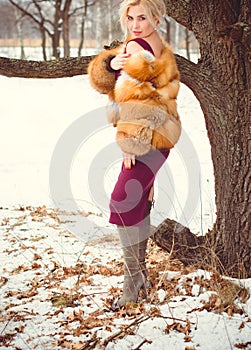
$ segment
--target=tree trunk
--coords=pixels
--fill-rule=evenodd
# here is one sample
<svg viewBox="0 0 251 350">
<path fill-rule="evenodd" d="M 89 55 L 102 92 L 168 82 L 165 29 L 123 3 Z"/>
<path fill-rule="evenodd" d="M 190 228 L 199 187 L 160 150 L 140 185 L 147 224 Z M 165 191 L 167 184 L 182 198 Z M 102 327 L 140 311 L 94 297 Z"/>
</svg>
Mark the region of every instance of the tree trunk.
<svg viewBox="0 0 251 350">
<path fill-rule="evenodd" d="M 96 12 L 97 10 L 96 17 L 96 49 L 101 50 L 102 46 L 102 41 L 103 23 L 103 19 L 102 15 L 101 6 L 100 2 L 97 2 L 96 7 Z"/>
<path fill-rule="evenodd" d="M 61 8 L 60 10 L 61 4 L 61 0 L 56 0 L 55 3 L 55 13 L 53 25 L 53 33 L 50 34 L 52 41 L 52 54 L 55 59 L 61 58 L 60 57 L 60 44 L 61 26 L 61 22 L 60 24 L 61 18 Z"/>
<path fill-rule="evenodd" d="M 47 61 L 46 45 L 46 33 L 43 26 L 40 26 L 40 30 L 42 41 L 41 45 L 42 47 L 42 52 L 44 61 Z"/>
<path fill-rule="evenodd" d="M 190 37 L 189 32 L 187 28 L 185 28 L 185 37 L 186 51 L 186 55 L 188 60 L 190 60 Z"/>
<path fill-rule="evenodd" d="M 174 51 L 177 52 L 178 52 L 179 48 L 179 29 L 180 27 L 178 23 L 175 23 L 175 28 L 174 43 Z"/>
<path fill-rule="evenodd" d="M 165 40 L 169 43 L 171 42 L 171 37 L 170 33 L 171 29 L 171 25 L 170 20 L 168 16 L 165 16 L 166 30 Z"/>
<path fill-rule="evenodd" d="M 215 251 L 212 246 L 211 235 L 207 236 L 197 236 L 191 232 L 188 228 L 183 226 L 175 221 L 170 219 L 165 219 L 158 227 L 155 232 L 153 238 L 156 244 L 164 249 L 170 253 L 171 258 L 178 259 L 186 266 L 189 265 L 195 265 L 199 268 L 212 268 L 219 271 L 223 272 L 221 263 L 217 256 L 218 251 Z"/>
<path fill-rule="evenodd" d="M 204 114 L 211 147 L 214 170 L 217 216 L 214 228 L 210 234 L 210 241 L 227 273 L 241 277 L 251 277 L 251 239 L 249 225 L 249 207 L 251 170 L 249 164 L 250 154 L 248 148 L 250 133 L 249 127 L 250 121 L 250 112 L 249 108 L 251 75 L 250 68 L 250 50 L 247 50 L 247 45 L 250 45 L 250 30 L 248 18 L 251 6 L 247 0 L 238 1 L 234 0 L 226 2 L 217 0 L 206 2 L 198 1 L 185 3 L 182 13 L 177 11 L 177 6 L 173 10 L 180 22 L 194 32 L 200 45 L 201 59 L 197 65 L 187 63 L 187 68 L 182 73 L 183 80 L 193 91 L 200 102 Z M 171 11 L 173 6 L 171 1 L 167 1 L 169 10 Z M 188 24 L 187 18 L 193 19 Z"/>
<path fill-rule="evenodd" d="M 64 57 L 70 57 L 70 46 L 69 27 L 69 12 L 72 0 L 66 0 L 65 3 L 64 8 L 62 12 L 62 16 L 63 24 L 62 23 L 63 31 L 64 51 Z"/>
<path fill-rule="evenodd" d="M 84 0 L 84 8 L 81 20 L 80 38 L 80 41 L 78 51 L 78 57 L 82 56 L 81 55 L 81 52 L 83 47 L 85 34 L 85 20 L 87 15 L 88 1 L 89 0 Z"/>
<path fill-rule="evenodd" d="M 112 42 L 112 25 L 113 27 L 112 22 L 112 5 L 111 0 L 106 0 L 107 4 L 106 2 L 108 13 L 108 42 Z"/>
</svg>

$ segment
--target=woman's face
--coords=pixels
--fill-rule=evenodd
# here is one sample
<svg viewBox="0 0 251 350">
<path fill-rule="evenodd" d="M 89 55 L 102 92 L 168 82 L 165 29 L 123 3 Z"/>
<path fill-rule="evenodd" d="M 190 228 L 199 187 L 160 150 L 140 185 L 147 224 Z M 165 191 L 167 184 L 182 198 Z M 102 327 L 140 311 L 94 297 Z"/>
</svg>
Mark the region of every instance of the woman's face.
<svg viewBox="0 0 251 350">
<path fill-rule="evenodd" d="M 127 23 L 128 29 L 130 33 L 133 37 L 145 38 L 152 34 L 155 29 L 154 28 L 147 18 L 145 14 L 144 9 L 139 5 L 133 5 L 135 6 L 131 6 L 128 10 L 127 17 Z"/>
</svg>

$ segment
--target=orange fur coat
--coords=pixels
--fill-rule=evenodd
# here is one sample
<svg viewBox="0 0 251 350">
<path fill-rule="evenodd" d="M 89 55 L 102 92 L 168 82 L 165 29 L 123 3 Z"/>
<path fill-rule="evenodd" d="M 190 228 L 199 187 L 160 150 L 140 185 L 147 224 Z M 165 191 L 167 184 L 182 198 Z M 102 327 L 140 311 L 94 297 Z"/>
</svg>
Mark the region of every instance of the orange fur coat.
<svg viewBox="0 0 251 350">
<path fill-rule="evenodd" d="M 106 59 L 115 55 L 119 52 L 120 47 L 112 50 L 106 50 L 94 58 L 89 65 L 88 70 L 91 85 L 101 93 L 107 93 L 115 108 L 108 116 L 109 122 L 113 123 L 117 128 L 116 141 L 124 152 L 137 155 L 142 155 L 148 152 L 152 148 L 162 149 L 174 147 L 178 140 L 181 132 L 181 125 L 177 110 L 176 98 L 179 90 L 179 80 L 180 76 L 172 50 L 165 42 L 164 47 L 159 58 L 155 58 L 149 51 L 143 50 L 131 56 L 128 60 L 118 79 L 115 79 L 115 74 L 107 70 Z"/>
</svg>

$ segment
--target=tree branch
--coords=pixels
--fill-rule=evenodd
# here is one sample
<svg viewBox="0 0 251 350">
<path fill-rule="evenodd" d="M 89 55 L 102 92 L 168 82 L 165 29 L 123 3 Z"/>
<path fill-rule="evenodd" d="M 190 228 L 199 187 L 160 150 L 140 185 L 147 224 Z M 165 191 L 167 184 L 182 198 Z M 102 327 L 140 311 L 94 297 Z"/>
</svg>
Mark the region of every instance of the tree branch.
<svg viewBox="0 0 251 350">
<path fill-rule="evenodd" d="M 30 61 L 0 57 L 0 75 L 8 77 L 37 78 L 57 78 L 70 77 L 78 75 L 82 75 L 87 73 L 87 68 L 89 63 L 94 56 L 84 56 L 86 57 L 70 58 L 63 58 L 58 60 L 48 61 Z"/>
<path fill-rule="evenodd" d="M 41 22 L 34 16 L 25 9 L 18 4 L 16 3 L 12 0 L 8 0 L 9 2 L 25 15 L 29 17 L 36 23 L 40 26 L 41 24 Z"/>
<path fill-rule="evenodd" d="M 179 23 L 186 27 L 187 29 L 192 30 L 192 22 L 190 0 L 178 0 L 174 1 L 170 0 L 165 0 L 165 2 L 167 10 L 167 14 Z"/>
<path fill-rule="evenodd" d="M 190 88 L 194 91 L 195 87 L 198 86 L 199 78 L 198 72 L 200 67 L 200 64 L 196 64 L 181 56 L 177 54 L 175 55 L 177 64 L 181 74 L 181 82 L 188 86 Z"/>
<path fill-rule="evenodd" d="M 12 0 L 8 0 L 11 4 L 17 8 L 24 16 L 28 16 L 29 17 L 37 24 L 39 28 L 43 27 L 46 32 L 47 32 L 50 37 L 51 35 L 49 29 L 44 26 L 45 20 L 42 16 L 41 12 L 39 10 L 40 18 L 41 16 L 41 21 L 37 19 L 34 15 L 29 12 L 24 8 L 20 6 L 20 5 L 16 3 Z M 31 3 L 36 4 L 36 2 L 34 1 Z"/>
<path fill-rule="evenodd" d="M 171 254 L 171 257 L 178 259 L 185 265 L 195 265 L 199 267 L 205 268 L 206 265 L 216 269 L 221 270 L 222 266 L 220 253 L 221 247 L 215 242 L 215 238 L 213 232 L 209 232 L 204 236 L 198 236 L 194 234 L 186 227 L 173 220 L 166 218 L 157 228 L 153 237 L 154 242 L 160 247 Z"/>
<path fill-rule="evenodd" d="M 15 59 L 0 57 L 0 75 L 8 77 L 37 78 L 54 78 L 71 77 L 77 75 L 87 74 L 87 68 L 89 63 L 94 56 L 82 56 L 84 57 L 72 58 L 62 58 L 58 60 L 46 61 L 34 61 Z M 193 90 L 198 84 L 198 64 L 194 64 L 183 57 L 176 55 L 177 63 L 181 73 L 181 81 Z"/>
</svg>

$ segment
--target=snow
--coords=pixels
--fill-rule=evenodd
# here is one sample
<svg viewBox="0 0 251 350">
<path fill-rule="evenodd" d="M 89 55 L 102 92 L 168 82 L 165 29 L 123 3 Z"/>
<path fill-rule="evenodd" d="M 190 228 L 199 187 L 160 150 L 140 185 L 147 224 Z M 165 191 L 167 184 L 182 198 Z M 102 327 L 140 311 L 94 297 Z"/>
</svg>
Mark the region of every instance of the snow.
<svg viewBox="0 0 251 350">
<path fill-rule="evenodd" d="M 108 223 L 108 199 L 121 164 L 121 155 L 115 143 L 115 129 L 106 123 L 107 99 L 93 90 L 89 84 L 87 76 L 52 80 L 8 78 L 0 76 L 0 109 L 1 120 L 0 139 L 1 154 L 0 211 L 0 349 L 83 349 L 89 340 L 89 348 L 100 349 L 135 349 L 141 344 L 140 349 L 191 349 L 251 349 L 251 302 L 247 295 L 251 288 L 251 279 L 239 280 L 217 277 L 210 271 L 192 269 L 188 271 L 177 262 L 169 260 L 168 254 L 149 242 L 147 264 L 154 283 L 148 299 L 143 305 L 133 306 L 126 311 L 112 312 L 109 307 L 111 300 L 118 296 L 123 283 L 121 250 L 115 228 Z M 204 234 L 212 227 L 215 217 L 213 168 L 204 120 L 199 104 L 190 90 L 182 84 L 178 100 L 179 111 L 183 127 L 182 137 L 158 175 L 155 187 L 156 204 L 152 214 L 152 222 L 156 226 L 167 216 L 187 225 L 195 233 Z M 238 292 L 227 304 L 221 288 L 227 280 L 229 291 L 234 282 Z M 121 327 L 130 324 L 128 330 L 123 332 Z M 119 330 L 121 335 L 110 339 Z"/>
</svg>

